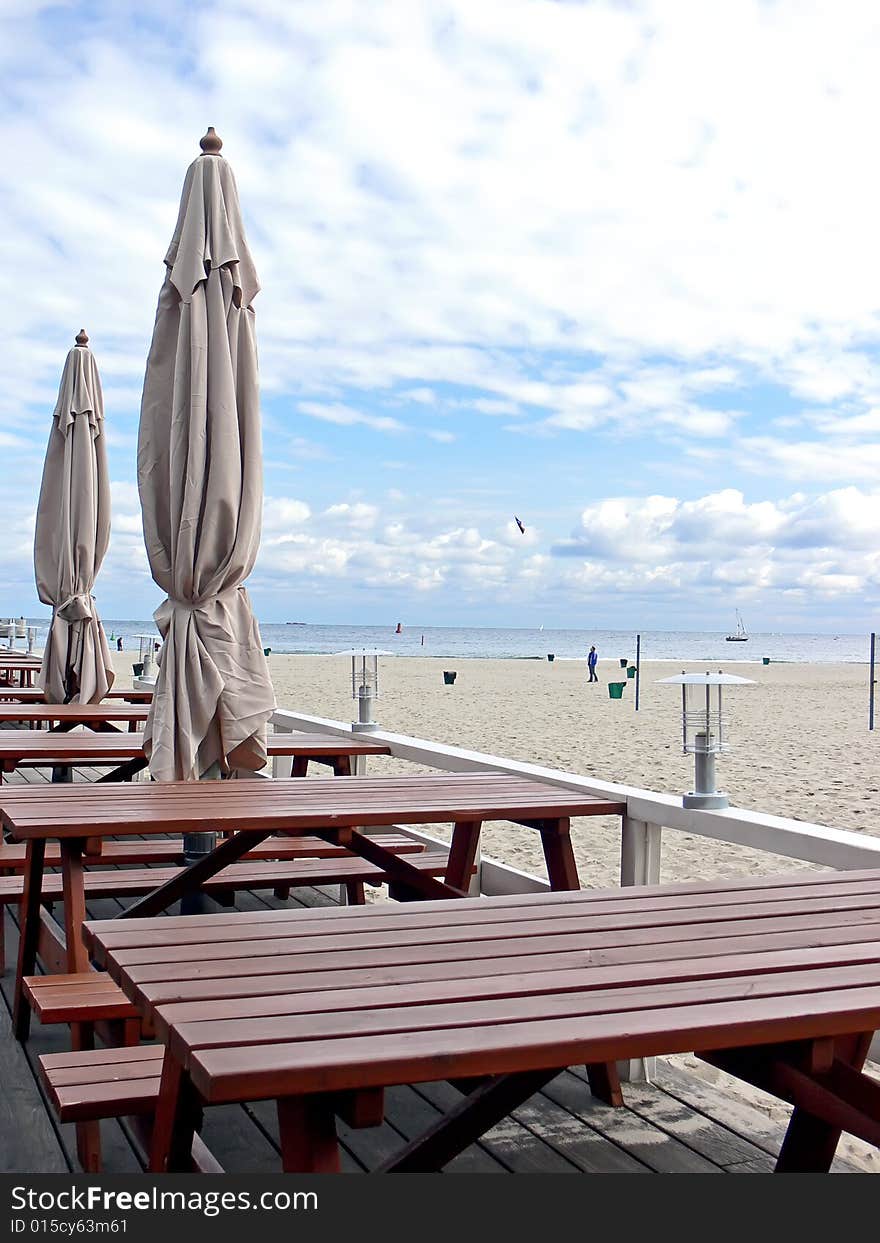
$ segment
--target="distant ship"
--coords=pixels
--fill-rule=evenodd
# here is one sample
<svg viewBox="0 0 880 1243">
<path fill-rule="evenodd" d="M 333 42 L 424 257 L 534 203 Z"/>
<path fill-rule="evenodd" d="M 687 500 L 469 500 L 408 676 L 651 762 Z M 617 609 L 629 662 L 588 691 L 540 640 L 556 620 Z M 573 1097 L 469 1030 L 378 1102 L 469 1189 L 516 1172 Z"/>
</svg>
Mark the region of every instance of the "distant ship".
<svg viewBox="0 0 880 1243">
<path fill-rule="evenodd" d="M 726 641 L 731 642 L 747 642 L 749 637 L 745 629 L 739 610 L 736 610 L 737 624 L 736 633 L 726 635 Z"/>
<path fill-rule="evenodd" d="M 309 624 L 297 621 L 296 622 L 292 621 L 289 621 L 284 624 L 288 625 L 299 626 L 305 626 Z"/>
</svg>

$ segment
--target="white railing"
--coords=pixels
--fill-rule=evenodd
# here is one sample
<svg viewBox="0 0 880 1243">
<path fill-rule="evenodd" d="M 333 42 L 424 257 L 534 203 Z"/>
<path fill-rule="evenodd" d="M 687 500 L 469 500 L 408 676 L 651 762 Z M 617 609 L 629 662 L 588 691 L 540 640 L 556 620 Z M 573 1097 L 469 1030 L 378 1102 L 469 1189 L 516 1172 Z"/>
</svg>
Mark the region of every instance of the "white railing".
<svg viewBox="0 0 880 1243">
<path fill-rule="evenodd" d="M 516 774 L 586 793 L 626 802 L 621 844 L 620 885 L 657 883 L 659 879 L 663 830 L 680 831 L 836 869 L 880 867 L 880 838 L 754 811 L 732 808 L 717 810 L 683 808 L 680 797 L 632 787 L 376 729 L 369 737 L 388 746 L 392 756 L 446 771 L 492 771 Z M 482 859 L 481 892 L 491 894 L 546 888 L 547 883 L 492 860 Z M 350 727 L 344 723 L 280 708 L 271 719 L 275 729 L 349 735 Z"/>
</svg>

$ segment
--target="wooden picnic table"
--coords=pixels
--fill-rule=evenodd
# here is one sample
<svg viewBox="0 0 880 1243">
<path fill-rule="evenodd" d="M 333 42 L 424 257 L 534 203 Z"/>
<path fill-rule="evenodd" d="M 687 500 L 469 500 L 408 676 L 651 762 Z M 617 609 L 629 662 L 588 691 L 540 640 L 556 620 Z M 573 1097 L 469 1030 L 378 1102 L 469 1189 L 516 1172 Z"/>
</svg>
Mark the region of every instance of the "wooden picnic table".
<svg viewBox="0 0 880 1243">
<path fill-rule="evenodd" d="M 22 722 L 34 725 L 48 724 L 50 730 L 61 732 L 71 730 L 80 724 L 93 730 L 109 732 L 118 728 L 118 724 L 127 724 L 130 731 L 134 732 L 146 720 L 149 713 L 149 704 L 117 702 L 95 704 L 68 703 L 64 704 L 29 703 L 19 704 L 0 704 L 0 727 L 5 723 Z"/>
<path fill-rule="evenodd" d="M 37 687 L 8 687 L 0 686 L 0 701 L 11 701 L 24 704 L 46 704 L 44 689 Z M 150 703 L 154 693 L 150 690 L 126 688 L 108 690 L 101 702 L 122 700 L 128 703 Z"/>
<path fill-rule="evenodd" d="M 77 733 L 52 731 L 0 730 L 0 775 L 13 772 L 19 767 L 49 767 L 66 770 L 79 766 L 99 767 L 117 765 L 111 771 L 98 779 L 98 783 L 126 781 L 147 767 L 142 733 L 100 732 Z M 292 776 L 305 776 L 309 762 L 327 765 L 338 775 L 351 775 L 351 761 L 353 757 L 389 754 L 389 746 L 352 737 L 286 732 L 279 732 L 268 735 L 267 748 L 269 758 L 292 757 Z"/>
<path fill-rule="evenodd" d="M 27 1037 L 30 1012 L 22 997 L 22 979 L 34 972 L 39 934 L 41 894 L 46 841 L 60 841 L 68 970 L 86 970 L 89 961 L 79 933 L 85 916 L 83 857 L 86 839 L 133 834 L 149 835 L 214 831 L 230 833 L 210 853 L 127 908 L 118 918 L 156 915 L 274 833 L 313 834 L 381 867 L 401 897 L 461 898 L 468 888 L 484 820 L 506 820 L 530 827 L 540 832 L 551 887 L 560 890 L 580 887 L 570 837 L 571 816 L 623 815 L 625 804 L 517 777 L 487 773 L 383 777 L 347 777 L 242 781 L 50 785 L 0 789 L 0 821 L 13 839 L 27 842 L 15 1000 L 15 1029 L 20 1039 Z M 444 880 L 424 873 L 359 830 L 372 826 L 453 823 L 454 829 Z"/>
<path fill-rule="evenodd" d="M 16 679 L 19 688 L 32 688 L 34 675 L 41 669 L 41 660 L 21 654 L 7 653 L 0 656 L 0 680 L 10 685 L 16 685 Z"/>
<path fill-rule="evenodd" d="M 473 1080 L 458 1106 L 382 1168 L 387 1171 L 437 1170 L 569 1065 L 694 1051 L 716 1065 L 796 1105 L 776 1169 L 828 1170 L 842 1129 L 880 1145 L 880 1084 L 860 1073 L 872 1034 L 880 1023 L 880 872 L 817 873 L 635 888 L 471 899 L 445 903 L 89 922 L 83 927 L 87 946 L 142 1014 L 150 1017 L 162 1046 L 85 1057 L 105 1059 L 121 1111 L 130 1096 L 155 1111 L 151 1171 L 186 1168 L 202 1105 L 276 1100 L 285 1171 L 333 1171 L 339 1168 L 334 1114 L 342 1112 L 381 1121 L 382 1091 L 394 1085 L 437 1080 Z M 68 1071 L 56 1093 L 72 1105 L 103 1067 Z"/>
</svg>

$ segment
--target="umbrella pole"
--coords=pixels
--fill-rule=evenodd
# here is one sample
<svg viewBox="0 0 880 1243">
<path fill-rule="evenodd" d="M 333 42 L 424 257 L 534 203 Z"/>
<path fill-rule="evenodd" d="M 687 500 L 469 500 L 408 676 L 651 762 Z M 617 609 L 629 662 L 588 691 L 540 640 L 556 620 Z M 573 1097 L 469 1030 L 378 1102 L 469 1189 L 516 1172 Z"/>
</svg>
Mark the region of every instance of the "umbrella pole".
<svg viewBox="0 0 880 1243">
<path fill-rule="evenodd" d="M 202 832 L 200 833 L 184 833 L 183 840 L 184 865 L 188 867 L 195 863 L 214 850 L 217 836 L 215 832 Z M 201 891 L 194 891 L 182 896 L 180 903 L 180 915 L 206 914 L 208 909 L 206 896 Z M 215 762 L 199 780 L 221 780 L 220 765 Z"/>
<path fill-rule="evenodd" d="M 64 703 L 69 703 L 72 697 L 72 692 L 70 686 L 70 671 L 72 650 L 72 632 L 71 623 L 68 622 L 67 647 L 64 674 Z M 52 783 L 66 783 L 72 781 L 72 771 L 71 766 L 52 766 Z"/>
</svg>

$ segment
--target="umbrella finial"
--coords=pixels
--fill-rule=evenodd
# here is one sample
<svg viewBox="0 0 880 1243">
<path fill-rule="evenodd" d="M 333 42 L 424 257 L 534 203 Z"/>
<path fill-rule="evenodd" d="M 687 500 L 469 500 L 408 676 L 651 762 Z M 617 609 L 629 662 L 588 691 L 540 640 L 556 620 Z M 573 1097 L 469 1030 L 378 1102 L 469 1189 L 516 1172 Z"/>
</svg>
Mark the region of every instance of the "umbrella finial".
<svg viewBox="0 0 880 1243">
<path fill-rule="evenodd" d="M 89 338 L 84 328 L 75 336 L 75 342 L 77 346 L 86 347 L 88 344 Z"/>
<path fill-rule="evenodd" d="M 213 127 L 209 126 L 205 135 L 200 141 L 200 146 L 203 154 L 208 155 L 219 155 L 222 145 L 222 141 L 217 135 Z"/>
</svg>

